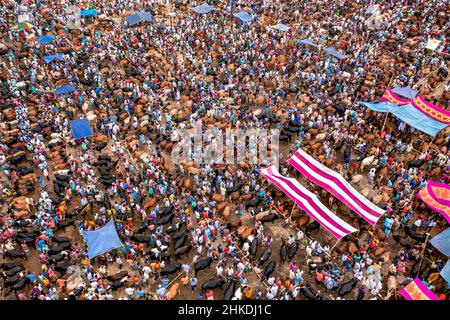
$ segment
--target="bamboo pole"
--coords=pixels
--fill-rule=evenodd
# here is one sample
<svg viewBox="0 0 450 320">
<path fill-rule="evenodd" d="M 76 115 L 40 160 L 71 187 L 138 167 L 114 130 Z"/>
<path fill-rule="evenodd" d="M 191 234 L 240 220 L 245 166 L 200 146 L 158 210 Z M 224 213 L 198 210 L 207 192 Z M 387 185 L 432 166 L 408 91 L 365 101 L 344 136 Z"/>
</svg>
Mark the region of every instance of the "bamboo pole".
<svg viewBox="0 0 450 320">
<path fill-rule="evenodd" d="M 334 250 L 334 249 L 338 244 L 341 240 L 341 237 L 339 240 L 338 238 L 334 245 L 330 248 L 329 255 L 331 255 L 333 250 Z"/>
<path fill-rule="evenodd" d="M 268 289 L 268 285 L 264 282 L 262 280 L 260 274 L 259 274 L 255 271 L 255 267 L 253 265 L 250 261 L 250 259 L 247 259 L 248 262 L 252 270 L 261 282 L 262 283 L 263 283 L 266 288 L 267 289 Z M 246 257 L 245 255 L 239 247 L 240 246 L 236 246 L 236 247 L 240 254 L 244 257 Z M 237 239 L 233 239 L 237 242 L 239 242 L 235 240 Z"/>
<path fill-rule="evenodd" d="M 1 296 L 1 300 L 4 300 L 5 296 L 3 295 L 5 294 L 4 289 L 4 284 L 5 282 L 4 277 L 1 277 L 0 292 Z M 0 254 L 0 259 L 2 265 L 4 261 L 4 259 L 3 248 L 2 247 Z"/>
<path fill-rule="evenodd" d="M 428 239 L 430 235 L 429 233 L 426 233 L 426 238 L 423 249 L 422 250 L 421 255 L 421 259 L 419 264 L 419 268 L 417 273 L 416 276 L 418 276 L 419 275 L 423 260 L 424 256 L 424 254 L 428 241 Z"/>
<path fill-rule="evenodd" d="M 428 152 L 429 148 L 430 148 L 434 141 L 435 137 L 434 136 L 432 140 L 427 146 L 427 147 L 424 152 Z"/>
<path fill-rule="evenodd" d="M 381 134 L 383 132 L 386 124 L 389 113 L 390 112 L 387 112 L 385 117 L 383 125 L 381 130 Z"/>
</svg>

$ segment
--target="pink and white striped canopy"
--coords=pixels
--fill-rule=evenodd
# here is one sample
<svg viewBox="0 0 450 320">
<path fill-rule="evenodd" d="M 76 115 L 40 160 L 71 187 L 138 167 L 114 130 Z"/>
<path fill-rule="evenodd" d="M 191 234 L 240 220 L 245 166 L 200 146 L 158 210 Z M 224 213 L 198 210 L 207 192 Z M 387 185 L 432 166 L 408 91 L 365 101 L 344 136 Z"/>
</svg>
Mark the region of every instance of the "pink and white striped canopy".
<svg viewBox="0 0 450 320">
<path fill-rule="evenodd" d="M 296 180 L 292 178 L 288 178 L 281 175 L 278 171 L 275 166 L 273 166 L 259 170 L 262 175 L 279 188 L 289 197 L 302 209 L 319 223 L 337 238 L 339 239 L 358 230 L 339 218 L 320 202 L 316 195 L 309 191 Z"/>
<path fill-rule="evenodd" d="M 386 212 L 384 210 L 378 207 L 363 196 L 348 182 L 338 173 L 326 167 L 306 153 L 300 149 L 287 161 L 303 174 L 307 178 L 322 187 L 344 203 L 359 215 L 372 225 L 375 225 L 380 217 Z"/>
</svg>

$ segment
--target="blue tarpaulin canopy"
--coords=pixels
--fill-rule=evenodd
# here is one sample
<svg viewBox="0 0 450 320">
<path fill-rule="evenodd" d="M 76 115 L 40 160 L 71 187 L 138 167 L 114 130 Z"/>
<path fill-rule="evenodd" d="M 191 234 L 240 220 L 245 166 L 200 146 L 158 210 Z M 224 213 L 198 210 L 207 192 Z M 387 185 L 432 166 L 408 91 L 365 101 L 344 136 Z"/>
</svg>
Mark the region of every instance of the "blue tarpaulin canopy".
<svg viewBox="0 0 450 320">
<path fill-rule="evenodd" d="M 349 57 L 350 56 L 342 54 L 338 52 L 337 52 L 335 48 L 331 47 L 325 49 L 326 53 L 327 53 L 339 59 L 345 59 Z"/>
<path fill-rule="evenodd" d="M 203 4 L 195 7 L 191 7 L 190 9 L 195 12 L 199 14 L 205 14 L 210 12 L 216 9 L 215 8 L 215 7 L 210 5 L 206 3 Z"/>
<path fill-rule="evenodd" d="M 441 271 L 440 274 L 443 279 L 449 284 L 450 284 L 450 260 L 448 260 L 444 267 Z"/>
<path fill-rule="evenodd" d="M 272 28 L 277 30 L 286 32 L 287 31 L 290 29 L 289 27 L 283 24 L 279 23 L 280 24 L 277 24 L 273 26 L 272 27 Z"/>
<path fill-rule="evenodd" d="M 447 229 L 447 230 L 437 235 L 433 238 L 429 241 L 434 247 L 445 255 L 450 257 L 450 228 Z"/>
<path fill-rule="evenodd" d="M 114 249 L 119 248 L 123 246 L 119 237 L 113 220 L 110 220 L 109 222 L 99 229 L 92 231 L 83 231 L 82 233 L 86 243 L 88 247 L 88 254 L 90 260 L 104 253 Z"/>
<path fill-rule="evenodd" d="M 43 36 L 42 36 L 36 39 L 40 43 L 49 43 L 55 40 L 56 40 L 55 36 L 54 36 L 51 34 Z"/>
<path fill-rule="evenodd" d="M 72 132 L 76 140 L 82 139 L 82 138 L 94 136 L 92 130 L 89 125 L 88 121 L 85 119 L 77 119 L 79 120 L 75 120 L 71 121 L 71 126 Z"/>
<path fill-rule="evenodd" d="M 72 85 L 68 84 L 57 88 L 55 92 L 56 95 L 67 94 L 67 93 L 71 93 L 75 91 L 75 87 Z"/>
<path fill-rule="evenodd" d="M 307 39 L 303 39 L 305 40 L 300 40 L 300 43 L 316 47 L 317 47 L 319 46 L 315 44 L 311 41 L 313 40 Z"/>
<path fill-rule="evenodd" d="M 63 60 L 63 56 L 60 54 L 56 54 L 58 55 L 54 55 L 44 56 L 43 58 L 46 63 L 50 63 L 55 60 Z"/>
<path fill-rule="evenodd" d="M 411 104 L 408 104 L 400 106 L 393 104 L 389 102 L 365 102 L 359 101 L 357 102 L 375 111 L 380 112 L 389 112 L 393 114 L 402 121 L 406 123 L 412 127 L 425 133 L 431 136 L 436 136 L 438 132 L 447 126 L 447 124 L 437 121 L 427 116 L 423 113 L 417 109 Z"/>
<path fill-rule="evenodd" d="M 413 89 L 409 87 L 400 87 L 398 84 L 393 90 L 393 92 L 403 97 L 410 99 L 414 99 L 418 93 L 418 91 Z"/>
<path fill-rule="evenodd" d="M 232 15 L 244 22 L 249 22 L 253 19 L 252 18 L 248 13 L 244 11 L 241 11 Z"/>
<path fill-rule="evenodd" d="M 94 9 L 90 9 L 88 10 L 81 10 L 80 13 L 81 16 L 97 16 L 97 11 Z"/>
<path fill-rule="evenodd" d="M 357 102 L 366 107 L 367 107 L 372 110 L 378 112 L 389 112 L 390 108 L 395 105 L 389 102 L 369 102 L 357 101 Z"/>
<path fill-rule="evenodd" d="M 142 21 L 146 21 L 149 22 L 153 21 L 153 16 L 148 12 L 136 12 L 126 17 L 126 20 L 130 26 L 134 25 Z"/>
</svg>

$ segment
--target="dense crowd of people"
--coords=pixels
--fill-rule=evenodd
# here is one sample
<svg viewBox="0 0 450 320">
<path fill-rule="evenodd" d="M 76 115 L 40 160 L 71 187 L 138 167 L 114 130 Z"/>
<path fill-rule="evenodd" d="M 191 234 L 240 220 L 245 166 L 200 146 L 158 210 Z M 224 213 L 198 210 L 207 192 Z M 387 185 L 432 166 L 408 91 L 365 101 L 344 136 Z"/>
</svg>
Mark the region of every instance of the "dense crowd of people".
<svg viewBox="0 0 450 320">
<path fill-rule="evenodd" d="M 450 183 L 449 134 L 444 129 L 435 140 L 391 117 L 378 116 L 355 101 L 377 101 L 388 85 L 411 86 L 426 93 L 432 102 L 448 109 L 448 77 L 432 83 L 440 69 L 447 69 L 450 45 L 448 41 L 448 4 L 444 1 L 256 1 L 233 1 L 233 8 L 218 5 L 211 13 L 199 15 L 184 7 L 168 8 L 151 1 L 3 1 L 0 10 L 1 54 L 1 134 L 0 154 L 2 191 L 0 225 L 2 263 L 19 262 L 16 274 L 3 277 L 2 298 L 51 300 L 60 299 L 110 300 L 115 299 L 170 299 L 178 282 L 182 298 L 222 299 L 221 290 L 203 290 L 202 285 L 209 278 L 223 279 L 227 286 L 236 285 L 232 296 L 243 299 L 294 299 L 304 297 L 330 299 L 376 299 L 393 296 L 387 278 L 392 276 L 401 288 L 416 276 L 414 266 L 420 261 L 420 277 L 443 299 L 449 299 L 449 285 L 436 275 L 442 269 L 444 258 L 425 241 L 399 241 L 406 228 L 435 235 L 446 227 L 445 218 L 427 208 L 414 194 L 431 180 Z M 388 211 L 374 229 L 359 218 L 351 222 L 361 231 L 350 240 L 335 244 L 325 229 L 315 233 L 299 224 L 295 208 L 257 173 L 270 159 L 239 166 L 205 163 L 196 166 L 170 163 L 171 139 L 179 129 L 228 128 L 281 129 L 279 162 L 283 172 L 294 174 L 285 161 L 300 147 L 351 181 L 360 175 L 363 188 Z M 90 260 L 81 232 L 96 230 L 113 219 L 123 246 Z M 71 128 L 71 120 L 88 119 L 95 136 L 75 140 Z M 97 16 L 80 17 L 81 29 L 71 29 L 72 5 L 97 11 Z M 153 14 L 153 21 L 130 26 L 124 16 L 144 10 Z M 266 224 L 254 218 L 255 213 L 273 209 L 281 219 Z M 322 47 L 333 47 L 349 57 L 339 60 L 317 47 L 301 43 L 305 38 Z M 277 267 L 269 273 L 269 264 L 252 250 L 256 241 L 260 253 L 270 249 L 271 261 L 277 261 Z M 229 10 L 250 12 L 252 23 L 244 23 L 231 15 Z M 441 51 L 430 51 L 424 47 L 431 36 L 441 41 Z M 175 233 L 188 253 L 174 257 Z M 56 96 L 55 89 L 71 83 L 77 91 Z M 317 194 L 330 202 L 334 211 L 346 211 L 325 192 Z M 23 13 L 32 16 L 29 28 L 17 20 Z M 38 43 L 37 38 L 52 33 L 56 39 L 49 43 Z M 213 268 L 197 271 L 194 266 L 206 259 Z M 283 249 L 296 251 L 289 262 L 280 256 Z M 43 57 L 62 53 L 63 59 L 46 63 Z M 270 28 L 278 22 L 291 27 L 286 32 Z M 373 163 L 361 171 L 363 159 L 374 155 Z M 367 21 L 377 12 L 376 28 L 369 28 Z M 174 272 L 165 272 L 176 261 L 181 262 Z M 242 237 L 242 226 L 252 229 L 249 235 Z M 354 290 L 351 296 L 343 288 L 347 284 Z M 417 166 L 408 165 L 412 160 L 422 160 Z M 318 142 L 316 137 L 324 132 L 326 138 Z M 257 199 L 256 206 L 248 206 L 249 201 Z"/>
</svg>

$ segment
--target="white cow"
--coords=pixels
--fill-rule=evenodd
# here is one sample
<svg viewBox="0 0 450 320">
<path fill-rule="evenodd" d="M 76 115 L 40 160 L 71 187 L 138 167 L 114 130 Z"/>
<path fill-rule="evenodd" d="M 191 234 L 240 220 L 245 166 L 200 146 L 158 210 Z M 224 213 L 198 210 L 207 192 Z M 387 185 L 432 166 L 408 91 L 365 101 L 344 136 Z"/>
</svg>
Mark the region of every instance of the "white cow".
<svg viewBox="0 0 450 320">
<path fill-rule="evenodd" d="M 368 157 L 367 157 L 363 159 L 360 168 L 361 172 L 363 172 L 365 167 L 372 164 L 373 166 L 374 164 L 374 162 L 378 160 L 376 158 L 375 160 L 375 155 L 373 155 Z"/>
<path fill-rule="evenodd" d="M 354 175 L 352 178 L 351 183 L 356 185 L 360 185 L 358 184 L 362 181 L 363 177 L 362 175 Z"/>
<path fill-rule="evenodd" d="M 239 287 L 236 291 L 232 299 L 233 300 L 242 300 L 242 294 L 243 296 L 241 288 Z"/>
</svg>

